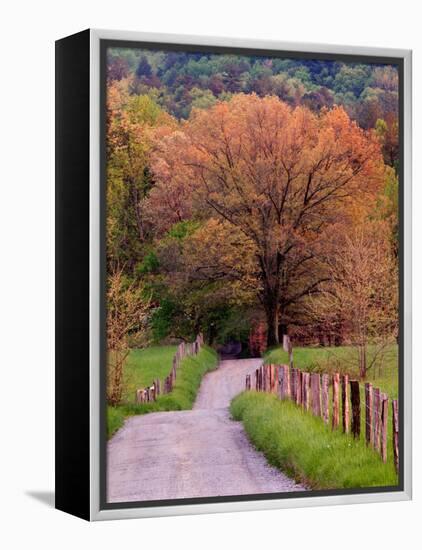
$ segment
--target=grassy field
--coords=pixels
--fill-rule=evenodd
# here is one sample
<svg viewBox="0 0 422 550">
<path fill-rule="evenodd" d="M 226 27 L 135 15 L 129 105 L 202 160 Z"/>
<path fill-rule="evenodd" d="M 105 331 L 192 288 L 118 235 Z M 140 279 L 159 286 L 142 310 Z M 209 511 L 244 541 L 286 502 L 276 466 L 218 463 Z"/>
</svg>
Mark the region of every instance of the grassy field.
<svg viewBox="0 0 422 550">
<path fill-rule="evenodd" d="M 107 431 L 109 439 L 123 424 L 126 417 L 133 415 L 152 412 L 191 409 L 195 400 L 202 378 L 206 372 L 215 369 L 218 363 L 217 353 L 207 347 L 203 347 L 200 353 L 196 356 L 186 357 L 182 362 L 181 366 L 177 372 L 176 382 L 171 393 L 159 396 L 155 402 L 138 404 L 135 403 L 135 389 L 145 386 L 157 378 L 163 379 L 170 372 L 172 358 L 176 348 L 163 346 L 141 350 L 132 350 L 125 367 L 125 401 L 117 407 L 107 407 Z"/>
<path fill-rule="evenodd" d="M 172 366 L 172 360 L 178 346 L 157 346 L 144 349 L 132 349 L 126 361 L 124 373 L 124 389 L 122 399 L 124 403 L 133 403 L 136 390 L 151 385 L 155 379 L 159 378 L 162 382 L 169 373 Z"/>
<path fill-rule="evenodd" d="M 319 418 L 315 417 L 289 401 L 281 401 L 274 395 L 249 391 L 239 395 L 231 402 L 231 412 L 234 420 L 241 420 L 251 441 L 257 449 L 263 452 L 270 463 L 281 469 L 296 480 L 313 489 L 345 488 L 396 485 L 398 480 L 391 459 L 385 465 L 374 450 L 367 448 L 363 438 L 355 441 L 350 435 L 345 435 L 339 430 L 333 431 Z"/>
<path fill-rule="evenodd" d="M 313 347 L 293 348 L 293 359 L 295 367 L 307 372 L 323 372 L 330 373 L 337 372 L 349 374 L 351 378 L 358 379 L 358 369 L 357 352 L 351 347 L 344 346 L 342 347 Z M 374 386 L 378 387 L 392 399 L 398 398 L 398 345 L 392 345 L 385 350 L 382 365 L 368 371 L 367 381 L 371 382 Z M 265 353 L 264 362 L 267 364 L 288 364 L 288 354 L 281 348 L 275 348 Z M 374 350 L 369 348 L 369 360 Z"/>
</svg>

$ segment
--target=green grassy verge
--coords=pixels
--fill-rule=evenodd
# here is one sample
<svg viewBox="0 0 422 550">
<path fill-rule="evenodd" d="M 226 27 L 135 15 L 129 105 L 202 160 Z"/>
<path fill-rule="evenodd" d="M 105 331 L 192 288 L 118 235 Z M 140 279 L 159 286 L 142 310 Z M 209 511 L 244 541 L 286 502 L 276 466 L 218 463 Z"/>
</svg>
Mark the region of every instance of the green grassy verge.
<svg viewBox="0 0 422 550">
<path fill-rule="evenodd" d="M 358 379 L 357 359 L 353 347 L 322 347 L 294 348 L 294 366 L 306 372 L 339 372 L 348 373 L 352 379 Z M 391 411 L 391 400 L 398 398 L 398 346 L 392 346 L 386 351 L 382 368 L 368 371 L 367 381 L 379 388 L 389 396 L 388 412 L 388 419 L 387 450 L 388 461 L 393 465 L 393 456 Z M 274 348 L 265 354 L 264 363 L 269 364 L 288 364 L 288 354 L 281 348 Z M 361 413 L 361 439 L 365 439 L 365 400 L 364 383 L 360 382 Z M 329 390 L 330 412 L 330 419 L 332 412 L 332 386 Z M 342 413 L 342 406 L 340 398 L 340 416 Z M 369 357 L 373 351 L 369 348 Z M 351 404 L 349 399 L 349 409 L 351 412 Z"/>
<path fill-rule="evenodd" d="M 177 376 L 175 384 L 171 393 L 159 396 L 155 402 L 136 404 L 134 401 L 134 390 L 132 393 L 132 402 L 125 402 L 115 407 L 107 407 L 107 431 L 109 439 L 123 424 L 126 417 L 138 414 L 144 414 L 152 412 L 178 410 L 186 410 L 191 409 L 194 403 L 202 378 L 204 374 L 216 368 L 218 363 L 218 357 L 214 350 L 207 347 L 203 347 L 200 353 L 195 356 L 186 357 L 182 362 L 181 366 L 177 372 Z M 150 370 L 150 366 L 146 365 L 145 370 L 153 372 L 151 380 L 144 385 L 150 383 L 153 379 L 158 377 L 157 374 Z M 156 350 L 163 349 L 163 358 L 167 355 L 168 349 L 164 347 L 162 348 L 152 348 Z M 170 365 L 165 372 L 165 376 L 170 372 Z"/>
<path fill-rule="evenodd" d="M 231 402 L 231 412 L 234 419 L 242 421 L 245 429 L 253 445 L 265 455 L 269 463 L 279 468 L 299 482 L 312 489 L 331 489 L 388 486 L 397 485 L 397 477 L 391 459 L 385 465 L 378 454 L 372 449 L 367 447 L 363 438 L 356 440 L 338 430 L 332 431 L 321 419 L 301 410 L 298 406 L 289 401 L 280 401 L 274 395 L 249 391 L 239 395 Z"/>
</svg>

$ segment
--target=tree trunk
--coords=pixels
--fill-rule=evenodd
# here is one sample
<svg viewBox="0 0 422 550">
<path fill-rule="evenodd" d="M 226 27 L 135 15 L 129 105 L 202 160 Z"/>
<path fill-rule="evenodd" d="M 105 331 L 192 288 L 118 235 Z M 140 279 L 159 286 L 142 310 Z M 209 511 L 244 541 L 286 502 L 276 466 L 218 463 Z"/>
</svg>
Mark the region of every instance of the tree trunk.
<svg viewBox="0 0 422 550">
<path fill-rule="evenodd" d="M 283 337 L 283 336 L 288 334 L 288 325 L 284 322 L 280 322 L 278 328 L 279 340 L 282 341 Z"/>
<path fill-rule="evenodd" d="M 266 308 L 267 330 L 267 343 L 268 347 L 278 345 L 279 343 L 279 325 L 278 321 L 279 317 L 278 305 L 276 302 L 267 304 Z"/>
</svg>

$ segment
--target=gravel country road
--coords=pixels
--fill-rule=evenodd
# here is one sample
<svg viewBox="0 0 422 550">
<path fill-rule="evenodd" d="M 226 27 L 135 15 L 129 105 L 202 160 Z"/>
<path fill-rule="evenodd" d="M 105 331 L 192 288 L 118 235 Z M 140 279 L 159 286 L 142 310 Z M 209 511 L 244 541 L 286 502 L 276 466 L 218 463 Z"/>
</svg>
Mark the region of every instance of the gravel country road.
<svg viewBox="0 0 422 550">
<path fill-rule="evenodd" d="M 108 473 L 107 480 L 108 502 L 121 502 L 251 494 L 299 491 L 304 489 L 278 470 L 268 465 L 265 457 L 254 449 L 248 440 L 241 422 L 231 421 L 228 407 L 231 399 L 244 389 L 245 374 L 252 374 L 261 363 L 260 359 L 222 360 L 217 370 L 208 373 L 204 378 L 193 410 L 153 413 L 129 418 L 108 443 Z"/>
</svg>

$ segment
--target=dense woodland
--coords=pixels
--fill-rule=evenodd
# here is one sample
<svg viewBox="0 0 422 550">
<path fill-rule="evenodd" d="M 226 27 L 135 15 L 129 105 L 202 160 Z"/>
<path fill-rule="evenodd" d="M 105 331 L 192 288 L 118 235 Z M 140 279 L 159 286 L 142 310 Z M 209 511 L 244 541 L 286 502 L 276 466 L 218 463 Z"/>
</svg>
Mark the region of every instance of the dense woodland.
<svg viewBox="0 0 422 550">
<path fill-rule="evenodd" d="M 128 348 L 175 339 L 190 339 L 201 330 L 211 345 L 234 340 L 241 341 L 247 354 L 254 335 L 262 335 L 265 347 L 277 344 L 286 332 L 302 343 L 330 345 L 353 344 L 358 350 L 362 378 L 368 368 L 367 345 L 378 345 L 382 348 L 397 337 L 398 191 L 398 75 L 396 67 L 321 61 L 214 54 L 113 49 L 107 56 L 107 196 L 108 346 L 113 352 L 113 371 L 118 381 Z"/>
</svg>

